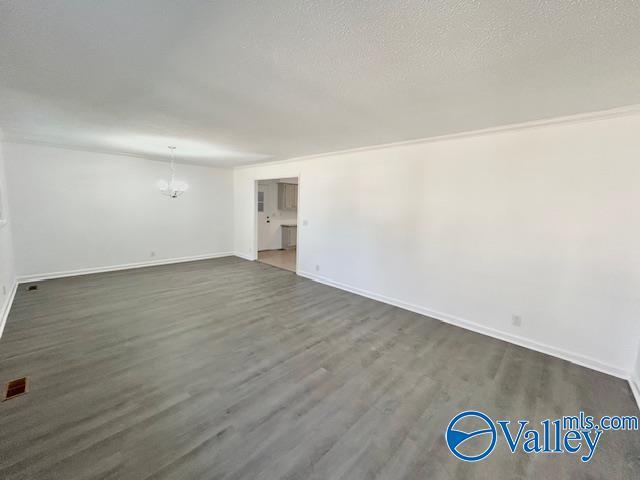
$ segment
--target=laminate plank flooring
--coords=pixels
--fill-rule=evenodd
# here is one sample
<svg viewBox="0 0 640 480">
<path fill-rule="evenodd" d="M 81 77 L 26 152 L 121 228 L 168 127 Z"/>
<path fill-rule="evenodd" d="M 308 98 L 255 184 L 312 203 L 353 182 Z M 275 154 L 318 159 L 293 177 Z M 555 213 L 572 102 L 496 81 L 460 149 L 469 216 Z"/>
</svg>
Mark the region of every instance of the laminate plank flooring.
<svg viewBox="0 0 640 480">
<path fill-rule="evenodd" d="M 0 404 L 0 479 L 433 479 L 597 479 L 638 479 L 640 470 L 640 440 L 638 432 L 605 432 L 592 461 L 584 465 L 576 456 L 511 454 L 501 445 L 483 462 L 471 464 L 454 459 L 444 443 L 444 431 L 450 419 L 461 410 L 474 407 L 495 418 L 538 420 L 577 413 L 635 415 L 639 414 L 626 381 L 314 282 L 264 264 L 229 257 L 219 259 L 43 281 L 34 292 L 20 285 L 0 346 L 0 382 L 26 375 L 32 380 L 29 394 Z"/>
</svg>

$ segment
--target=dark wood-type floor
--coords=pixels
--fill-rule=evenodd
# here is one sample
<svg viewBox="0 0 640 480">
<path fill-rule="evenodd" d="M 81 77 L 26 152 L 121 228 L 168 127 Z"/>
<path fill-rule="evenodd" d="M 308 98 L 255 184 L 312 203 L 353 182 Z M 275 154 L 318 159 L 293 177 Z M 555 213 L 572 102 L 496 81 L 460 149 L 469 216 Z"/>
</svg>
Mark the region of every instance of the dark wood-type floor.
<svg viewBox="0 0 640 480">
<path fill-rule="evenodd" d="M 21 285 L 0 344 L 0 382 L 28 374 L 31 379 L 29 394 L 0 404 L 0 479 L 371 479 L 596 479 L 639 479 L 640 433 L 605 433 L 591 462 L 583 465 L 575 455 L 511 455 L 500 441 L 492 455 L 474 465 L 454 459 L 444 443 L 444 429 L 457 412 L 472 406 L 495 418 L 538 420 L 584 410 L 593 415 L 639 413 L 626 382 L 572 364 L 320 284 L 270 266 L 233 257 L 40 282 L 38 291 L 29 292 Z"/>
</svg>

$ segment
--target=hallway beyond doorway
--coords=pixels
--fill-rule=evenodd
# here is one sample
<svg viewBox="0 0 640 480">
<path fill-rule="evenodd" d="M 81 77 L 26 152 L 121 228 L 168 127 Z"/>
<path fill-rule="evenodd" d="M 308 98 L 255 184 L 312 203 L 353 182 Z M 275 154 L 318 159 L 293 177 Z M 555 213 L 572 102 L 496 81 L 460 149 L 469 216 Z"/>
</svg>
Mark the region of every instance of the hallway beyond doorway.
<svg viewBox="0 0 640 480">
<path fill-rule="evenodd" d="M 296 249 L 280 250 L 266 250 L 258 252 L 258 261 L 279 268 L 291 271 L 295 273 L 296 271 Z"/>
<path fill-rule="evenodd" d="M 256 181 L 256 240 L 257 260 L 264 263 L 296 273 L 296 258 L 298 223 L 298 177 L 293 177 L 285 178 L 260 180 Z"/>
</svg>

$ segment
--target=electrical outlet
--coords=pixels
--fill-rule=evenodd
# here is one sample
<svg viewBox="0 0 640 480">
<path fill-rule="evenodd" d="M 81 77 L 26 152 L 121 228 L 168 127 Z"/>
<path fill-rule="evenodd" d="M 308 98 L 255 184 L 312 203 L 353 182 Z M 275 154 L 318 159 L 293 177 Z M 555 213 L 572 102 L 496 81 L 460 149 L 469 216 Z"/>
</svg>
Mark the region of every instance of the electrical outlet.
<svg viewBox="0 0 640 480">
<path fill-rule="evenodd" d="M 155 257 L 156 256 L 156 252 L 155 251 L 151 251 L 150 254 L 151 257 Z"/>
<path fill-rule="evenodd" d="M 518 315 L 512 315 L 512 319 L 511 322 L 513 326 L 517 327 L 521 327 L 522 323 L 522 317 Z"/>
<path fill-rule="evenodd" d="M 303 225 L 304 226 L 308 226 L 308 220 L 304 219 L 302 223 Z"/>
<path fill-rule="evenodd" d="M 318 265 L 316 265 L 315 268 L 316 271 L 320 271 L 320 266 Z"/>
</svg>

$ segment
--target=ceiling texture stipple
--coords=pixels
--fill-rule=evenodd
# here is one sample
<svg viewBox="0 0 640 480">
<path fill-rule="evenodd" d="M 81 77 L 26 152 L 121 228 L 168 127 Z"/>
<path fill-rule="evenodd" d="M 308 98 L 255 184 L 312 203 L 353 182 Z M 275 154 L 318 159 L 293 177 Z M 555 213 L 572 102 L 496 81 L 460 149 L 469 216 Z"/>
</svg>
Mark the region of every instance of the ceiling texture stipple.
<svg viewBox="0 0 640 480">
<path fill-rule="evenodd" d="M 279 0 L 275 2 L 235 0 L 202 1 L 146 0 L 73 1 L 69 0 L 0 0 L 0 126 L 6 139 L 168 159 L 166 145 L 176 144 L 179 161 L 225 167 L 424 138 L 624 106 L 640 103 L 640 2 L 632 0 L 566 1 L 415 1 Z"/>
</svg>

